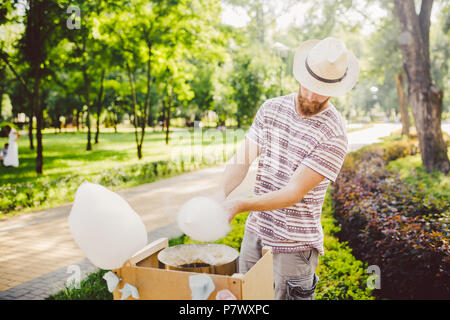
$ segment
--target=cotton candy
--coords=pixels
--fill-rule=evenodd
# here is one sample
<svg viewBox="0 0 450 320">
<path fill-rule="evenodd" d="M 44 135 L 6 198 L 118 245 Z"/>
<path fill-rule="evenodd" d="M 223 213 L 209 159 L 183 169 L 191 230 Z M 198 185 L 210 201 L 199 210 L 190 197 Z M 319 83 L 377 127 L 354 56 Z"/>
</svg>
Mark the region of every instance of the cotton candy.
<svg viewBox="0 0 450 320">
<path fill-rule="evenodd" d="M 177 217 L 177 222 L 181 231 L 190 237 L 195 240 L 204 242 L 215 241 L 226 236 L 231 230 L 228 220 L 227 213 L 223 206 L 213 199 L 206 197 L 194 197 L 180 207 Z"/>
<path fill-rule="evenodd" d="M 145 226 L 139 216 L 122 197 L 100 185 L 84 182 L 77 190 L 72 208 L 69 217 L 69 225 L 70 231 L 76 243 L 90 261 L 97 267 L 108 270 L 119 268 L 135 253 L 146 245 L 148 240 Z"/>
</svg>

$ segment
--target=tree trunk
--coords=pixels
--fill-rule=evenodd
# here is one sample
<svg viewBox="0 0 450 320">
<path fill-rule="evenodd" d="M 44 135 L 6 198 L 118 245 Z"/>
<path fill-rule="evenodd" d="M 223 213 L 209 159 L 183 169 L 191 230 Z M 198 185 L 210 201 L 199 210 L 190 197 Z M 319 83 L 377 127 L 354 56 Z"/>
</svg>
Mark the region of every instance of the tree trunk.
<svg viewBox="0 0 450 320">
<path fill-rule="evenodd" d="M 3 99 L 3 95 L 5 92 L 5 90 L 6 68 L 2 68 L 1 70 L 0 68 L 0 120 L 2 120 L 2 105 Z M 5 119 L 3 119 L 3 120 L 7 120 Z"/>
<path fill-rule="evenodd" d="M 265 41 L 265 24 L 264 13 L 263 4 L 259 1 L 256 6 L 256 22 L 258 41 L 259 39 L 260 44 L 264 45 Z"/>
<path fill-rule="evenodd" d="M 166 107 L 165 100 L 163 100 L 162 119 L 162 129 L 161 129 L 163 133 L 165 131 L 167 118 L 166 115 Z"/>
<path fill-rule="evenodd" d="M 43 148 L 42 137 L 43 115 L 43 107 L 38 107 L 38 109 L 36 113 L 37 125 L 36 135 L 37 141 L 37 147 L 36 168 L 36 172 L 40 174 L 44 173 L 43 172 Z"/>
<path fill-rule="evenodd" d="M 171 88 L 171 91 L 169 97 L 167 108 L 167 115 L 166 132 L 166 145 L 168 145 L 169 141 L 170 127 L 171 113 L 173 94 L 173 88 Z"/>
<path fill-rule="evenodd" d="M 34 150 L 33 135 L 33 119 L 34 115 L 33 108 L 30 102 L 29 113 L 30 111 L 29 116 L 28 131 L 29 145 L 31 150 Z"/>
<path fill-rule="evenodd" d="M 105 72 L 104 68 L 102 71 L 101 78 L 101 84 L 98 96 L 97 105 L 97 110 L 96 129 L 95 140 L 95 144 L 98 144 L 99 131 L 100 121 L 100 116 L 102 108 L 103 98 L 103 87 Z"/>
<path fill-rule="evenodd" d="M 40 76 L 39 65 L 36 65 L 33 74 L 34 81 L 33 88 L 33 94 L 31 102 L 31 108 L 36 111 L 36 118 L 37 122 L 36 131 L 37 146 L 36 161 L 36 171 L 39 175 L 43 173 L 43 152 L 42 135 L 43 113 L 43 108 L 40 103 L 39 99 L 40 95 L 39 96 L 40 82 Z"/>
<path fill-rule="evenodd" d="M 85 56 L 86 48 L 86 39 L 84 39 L 82 53 L 83 61 L 82 70 L 84 82 L 84 97 L 87 108 L 86 124 L 88 129 L 87 136 L 87 145 L 86 149 L 87 151 L 91 151 L 92 150 L 91 139 L 91 133 L 90 112 L 90 84 L 87 72 L 87 64 Z"/>
<path fill-rule="evenodd" d="M 148 51 L 147 72 L 147 90 L 144 105 L 144 114 L 142 119 L 141 120 L 141 133 L 140 142 L 141 150 L 143 145 L 145 133 L 146 124 L 148 116 L 150 106 L 151 82 L 151 64 L 152 48 L 152 44 L 151 42 L 147 42 Z M 143 158 L 142 157 L 142 153 L 141 152 L 141 156 L 139 159 Z"/>
<path fill-rule="evenodd" d="M 410 125 L 407 102 L 404 90 L 404 75 L 402 71 L 395 76 L 395 78 L 397 89 L 399 104 L 399 109 L 401 117 L 402 129 L 402 135 L 405 135 L 409 137 Z"/>
<path fill-rule="evenodd" d="M 432 82 L 430 70 L 429 51 L 429 38 L 430 16 L 433 0 L 422 0 L 420 16 L 418 16 L 415 10 L 414 0 L 395 0 L 395 5 L 401 26 L 402 31 L 399 37 L 399 44 L 402 51 L 404 69 L 407 77 L 408 85 L 408 99 L 411 106 L 416 126 L 423 165 L 428 173 L 435 169 L 447 174 L 450 170 L 450 163 L 447 154 L 447 147 L 444 141 L 441 129 L 442 102 L 443 94 L 442 90 L 435 86 Z"/>
<path fill-rule="evenodd" d="M 79 119 L 80 115 L 80 110 L 77 109 L 76 112 L 76 122 L 77 132 L 79 132 L 79 127 L 80 123 Z"/>
<path fill-rule="evenodd" d="M 113 112 L 114 116 L 114 130 L 116 134 L 117 132 L 117 128 L 118 116 L 116 112 L 115 111 Z"/>
<path fill-rule="evenodd" d="M 131 91 L 132 100 L 133 108 L 133 125 L 135 129 L 135 139 L 137 147 L 137 151 L 138 159 L 142 159 L 142 146 L 139 142 L 138 135 L 138 131 L 137 110 L 137 104 L 135 88 L 133 75 L 130 67 L 128 63 L 126 63 L 129 79 Z"/>
<path fill-rule="evenodd" d="M 84 88 L 84 93 L 85 103 L 87 107 L 86 124 L 88 129 L 87 136 L 87 145 L 86 150 L 88 151 L 92 150 L 91 140 L 91 136 L 90 115 L 90 107 L 89 86 L 89 81 L 87 73 L 86 66 L 83 66 Z"/>
</svg>

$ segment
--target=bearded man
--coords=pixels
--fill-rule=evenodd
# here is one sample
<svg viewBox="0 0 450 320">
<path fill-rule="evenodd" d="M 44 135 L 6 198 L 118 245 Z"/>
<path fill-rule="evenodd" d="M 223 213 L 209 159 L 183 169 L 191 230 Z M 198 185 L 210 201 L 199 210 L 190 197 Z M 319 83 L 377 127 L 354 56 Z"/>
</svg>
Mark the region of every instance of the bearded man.
<svg viewBox="0 0 450 320">
<path fill-rule="evenodd" d="M 345 124 L 337 108 L 329 101 L 330 97 L 343 95 L 355 86 L 359 73 L 359 65 L 357 59 L 338 38 L 329 37 L 322 40 L 310 40 L 303 43 L 296 49 L 293 68 L 293 75 L 299 83 L 299 91 L 288 95 L 270 99 L 264 102 L 259 109 L 244 142 L 227 165 L 223 174 L 218 193 L 214 197 L 223 203 L 231 220 L 237 213 L 251 211 L 246 222 L 244 236 L 241 246 L 239 262 L 239 273 L 246 273 L 261 257 L 262 246 L 269 246 L 273 253 L 274 281 L 275 299 L 313 299 L 318 278 L 315 272 L 319 262 L 319 255 L 324 255 L 321 215 L 325 194 L 330 181 L 335 181 L 341 169 L 348 147 Z M 253 197 L 227 200 L 227 196 L 244 180 L 251 163 L 259 156 Z"/>
</svg>

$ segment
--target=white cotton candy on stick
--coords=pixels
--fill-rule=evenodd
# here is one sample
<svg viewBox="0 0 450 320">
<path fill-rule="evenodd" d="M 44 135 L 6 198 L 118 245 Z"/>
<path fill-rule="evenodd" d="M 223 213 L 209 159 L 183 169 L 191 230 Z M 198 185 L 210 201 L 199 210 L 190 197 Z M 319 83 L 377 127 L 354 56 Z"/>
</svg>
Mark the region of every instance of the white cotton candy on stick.
<svg viewBox="0 0 450 320">
<path fill-rule="evenodd" d="M 193 239 L 199 241 L 209 242 L 210 241 L 215 241 L 226 236 L 231 230 L 226 211 L 217 201 L 207 197 L 196 197 L 183 204 L 179 211 L 177 217 L 177 222 L 181 231 Z"/>
<path fill-rule="evenodd" d="M 139 216 L 122 197 L 100 185 L 86 182 L 85 181 L 77 190 L 72 208 L 69 217 L 69 225 L 70 231 L 76 243 L 90 261 L 97 267 L 108 270 L 119 268 L 136 252 L 144 247 L 148 243 L 147 234 L 145 226 Z"/>
</svg>

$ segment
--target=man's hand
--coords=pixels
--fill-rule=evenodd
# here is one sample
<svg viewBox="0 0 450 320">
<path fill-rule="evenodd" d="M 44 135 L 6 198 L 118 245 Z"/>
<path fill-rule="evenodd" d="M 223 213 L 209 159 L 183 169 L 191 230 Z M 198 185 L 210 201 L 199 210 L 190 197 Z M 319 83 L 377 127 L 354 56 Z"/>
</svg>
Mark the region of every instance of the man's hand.
<svg viewBox="0 0 450 320">
<path fill-rule="evenodd" d="M 243 211 L 242 210 L 243 199 L 229 199 L 231 200 L 226 200 L 221 203 L 222 205 L 225 209 L 227 213 L 228 217 L 229 224 L 234 217 L 234 216 L 239 213 Z"/>
</svg>

